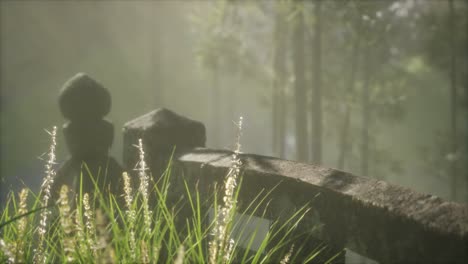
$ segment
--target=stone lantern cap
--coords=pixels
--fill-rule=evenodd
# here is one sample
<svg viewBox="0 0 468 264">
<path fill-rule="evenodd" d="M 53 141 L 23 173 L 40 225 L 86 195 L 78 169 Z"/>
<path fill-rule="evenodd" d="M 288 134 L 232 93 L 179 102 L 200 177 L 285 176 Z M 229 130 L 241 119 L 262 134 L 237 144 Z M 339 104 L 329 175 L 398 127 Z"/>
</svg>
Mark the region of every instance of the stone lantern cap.
<svg viewBox="0 0 468 264">
<path fill-rule="evenodd" d="M 129 122 L 124 125 L 124 134 L 132 134 L 137 137 L 141 137 L 146 143 L 158 148 L 167 149 L 167 148 L 171 149 L 175 146 L 178 148 L 184 148 L 205 147 L 206 137 L 205 126 L 201 122 L 189 119 L 165 108 L 159 108 Z"/>
<path fill-rule="evenodd" d="M 111 97 L 109 91 L 102 85 L 84 73 L 78 73 L 64 84 L 59 95 L 59 104 L 60 110 L 65 118 L 73 121 L 96 120 L 101 119 L 110 112 L 111 106 Z"/>
<path fill-rule="evenodd" d="M 176 154 L 180 152 L 198 147 L 204 147 L 206 140 L 206 130 L 203 123 L 185 117 L 165 108 L 159 108 L 135 119 L 125 124 L 123 129 L 124 135 L 124 155 L 123 160 L 127 168 L 132 168 L 138 161 L 138 151 L 135 147 L 141 137 L 146 150 L 148 150 L 146 154 L 147 158 L 152 161 L 150 166 L 154 174 L 160 169 L 165 169 L 167 159 L 175 148 Z"/>
</svg>

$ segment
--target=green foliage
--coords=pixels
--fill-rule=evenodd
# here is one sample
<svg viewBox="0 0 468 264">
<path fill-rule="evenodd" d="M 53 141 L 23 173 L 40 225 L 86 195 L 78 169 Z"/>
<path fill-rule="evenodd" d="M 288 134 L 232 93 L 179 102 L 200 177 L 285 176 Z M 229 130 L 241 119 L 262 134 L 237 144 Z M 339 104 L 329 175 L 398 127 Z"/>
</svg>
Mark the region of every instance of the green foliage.
<svg viewBox="0 0 468 264">
<path fill-rule="evenodd" d="M 229 259 L 224 258 L 222 252 L 211 262 L 208 244 L 213 238 L 211 233 L 216 220 L 208 217 L 209 208 L 215 208 L 215 215 L 221 195 L 216 192 L 207 200 L 202 200 L 198 187 L 184 180 L 185 191 L 183 200 L 169 201 L 167 196 L 171 191 L 171 181 L 172 167 L 170 163 L 166 170 L 157 181 L 152 183 L 150 190 L 155 199 L 151 201 L 151 232 L 147 232 L 142 194 L 128 189 L 123 190 L 123 196 L 130 196 L 130 207 L 125 206 L 121 195 L 110 194 L 105 197 L 95 185 L 96 193 L 86 194 L 80 189 L 74 200 L 68 200 L 71 196 L 67 188 L 63 188 L 60 198 L 56 203 L 49 218 L 48 228 L 45 240 L 44 255 L 46 263 L 65 263 L 69 262 L 88 263 L 172 263 L 183 252 L 183 263 L 258 263 L 279 262 L 278 256 L 285 256 L 296 239 L 295 228 L 311 209 L 306 205 L 298 210 L 284 222 L 274 222 L 262 243 L 259 252 L 246 251 L 235 242 Z M 1 238 L 5 246 L 0 251 L 0 259 L 3 261 L 32 263 L 37 245 L 36 230 L 40 214 L 40 197 L 28 191 L 32 199 L 27 200 L 21 195 L 19 201 L 12 192 L 5 209 L 0 215 L 1 229 Z M 248 223 L 253 215 L 264 215 L 266 211 L 259 213 L 259 208 L 265 208 L 272 190 L 267 193 L 261 193 L 246 208 L 242 213 L 248 213 Z M 320 253 L 321 249 L 305 254 L 300 247 L 292 252 L 290 259 L 293 260 L 298 256 L 309 258 Z M 255 238 L 255 233 L 245 234 L 250 242 Z M 233 218 L 228 229 L 231 231 L 237 223 Z M 239 188 L 237 188 L 233 197 L 238 198 Z M 22 212 L 32 204 L 28 213 Z M 240 226 L 240 233 L 244 233 L 244 227 Z M 232 239 L 229 234 L 224 241 Z M 234 210 L 230 216 L 234 218 Z"/>
</svg>

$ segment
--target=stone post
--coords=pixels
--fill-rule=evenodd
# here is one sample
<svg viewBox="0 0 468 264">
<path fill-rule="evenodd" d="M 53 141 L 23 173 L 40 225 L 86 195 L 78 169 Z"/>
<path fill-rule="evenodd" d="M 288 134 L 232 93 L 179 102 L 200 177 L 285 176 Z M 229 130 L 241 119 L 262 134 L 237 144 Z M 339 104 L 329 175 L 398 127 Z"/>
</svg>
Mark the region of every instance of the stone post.
<svg viewBox="0 0 468 264">
<path fill-rule="evenodd" d="M 204 147 L 206 140 L 205 126 L 200 122 L 192 120 L 177 114 L 170 110 L 164 108 L 160 108 L 146 114 L 126 123 L 123 128 L 124 138 L 124 146 L 123 157 L 124 165 L 128 171 L 132 171 L 138 161 L 138 149 L 134 146 L 138 144 L 138 139 L 142 138 L 145 150 L 146 160 L 154 177 L 159 174 L 167 167 L 167 163 L 174 150 L 175 155 L 197 147 Z"/>
<path fill-rule="evenodd" d="M 113 142 L 114 136 L 114 127 L 112 123 L 104 118 L 110 111 L 111 107 L 111 97 L 109 91 L 99 83 L 84 73 L 78 73 L 64 84 L 60 92 L 58 100 L 61 113 L 68 121 L 63 126 L 63 130 L 65 141 L 71 156 L 58 170 L 53 188 L 53 194 L 57 195 L 62 185 L 66 184 L 73 190 L 78 192 L 80 187 L 80 175 L 82 172 L 83 177 L 82 179 L 83 191 L 92 194 L 95 190 L 94 180 L 102 192 L 111 191 L 118 194 L 120 180 L 122 171 L 121 166 L 117 163 L 115 159 L 109 156 L 108 152 Z"/>
<path fill-rule="evenodd" d="M 131 172 L 138 162 L 139 156 L 137 147 L 139 138 L 143 139 L 146 161 L 154 177 L 158 177 L 165 169 L 172 153 L 175 162 L 170 180 L 171 188 L 166 199 L 168 206 L 178 204 L 176 224 L 180 230 L 185 230 L 186 218 L 193 214 L 188 204 L 177 203 L 185 199 L 186 191 L 183 179 L 188 182 L 190 191 L 199 191 L 201 201 L 209 201 L 215 188 L 215 182 L 222 184 L 231 164 L 232 152 L 228 151 L 218 151 L 195 147 L 205 147 L 206 136 L 204 124 L 179 115 L 167 109 L 161 108 L 137 118 L 125 124 L 123 129 L 124 137 L 124 149 L 123 158 L 126 169 Z M 252 198 L 249 202 L 240 198 L 244 206 L 249 205 L 251 201 L 258 198 L 259 186 L 267 186 L 267 190 L 272 188 L 279 183 L 278 179 L 271 179 L 260 182 L 251 180 L 255 178 L 247 174 L 240 195 Z M 337 252 L 343 248 L 340 242 L 338 247 L 330 245 L 318 258 L 317 263 L 323 262 L 335 256 L 335 263 L 344 263 L 344 252 L 337 256 Z M 181 158 L 196 153 L 204 153 L 208 156 L 213 155 L 213 159 L 208 159 L 206 168 L 199 163 L 195 162 L 195 168 L 188 169 L 187 165 Z M 303 229 L 297 229 L 297 247 L 301 247 L 303 242 L 312 250 L 321 245 L 322 241 L 307 237 Z M 277 219 L 281 216 L 285 219 L 289 218 L 297 207 L 290 203 L 285 206 L 291 211 L 285 212 L 274 212 L 274 217 L 269 219 Z M 229 165 L 220 170 L 210 171 L 212 164 L 226 160 Z M 212 205 L 211 203 L 202 203 L 202 210 L 207 212 Z M 271 204 L 280 203 L 286 199 L 276 197 Z M 278 254 L 277 258 L 280 259 L 284 256 Z M 285 190 L 286 194 L 292 190 Z M 242 160 L 244 155 L 240 155 Z M 284 207 L 278 206 L 277 209 Z"/>
<path fill-rule="evenodd" d="M 124 138 L 123 155 L 124 165 L 127 171 L 133 172 L 134 177 L 137 176 L 134 169 L 139 160 L 139 155 L 137 146 L 140 138 L 142 139 L 145 153 L 145 162 L 148 164 L 153 182 L 156 182 L 165 170 L 172 155 L 175 159 L 181 154 L 198 147 L 204 147 L 206 139 L 205 126 L 200 122 L 189 119 L 164 108 L 160 108 L 148 113 L 125 124 L 123 130 Z M 170 184 L 171 188 L 166 197 L 167 206 L 171 207 L 183 200 L 186 193 L 182 176 L 174 166 L 170 178 Z M 181 203 L 177 209 L 178 213 L 174 223 L 179 231 L 186 230 L 186 219 L 191 215 L 191 210 L 187 203 Z M 149 206 L 153 207 L 157 198 L 154 193 L 149 193 Z M 168 253 L 163 251 L 160 253 L 164 256 Z"/>
</svg>

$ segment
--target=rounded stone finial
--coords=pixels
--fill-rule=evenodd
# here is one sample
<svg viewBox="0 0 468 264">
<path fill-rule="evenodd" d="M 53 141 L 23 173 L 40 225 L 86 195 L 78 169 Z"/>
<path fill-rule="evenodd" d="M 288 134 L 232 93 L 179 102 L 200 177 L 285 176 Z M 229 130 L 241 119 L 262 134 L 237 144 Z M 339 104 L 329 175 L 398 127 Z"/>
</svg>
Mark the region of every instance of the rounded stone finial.
<svg viewBox="0 0 468 264">
<path fill-rule="evenodd" d="M 101 119 L 110 112 L 111 104 L 111 97 L 109 91 L 99 83 L 84 73 L 78 73 L 64 84 L 59 95 L 59 107 L 64 117 L 70 120 L 75 121 L 90 119 Z"/>
</svg>

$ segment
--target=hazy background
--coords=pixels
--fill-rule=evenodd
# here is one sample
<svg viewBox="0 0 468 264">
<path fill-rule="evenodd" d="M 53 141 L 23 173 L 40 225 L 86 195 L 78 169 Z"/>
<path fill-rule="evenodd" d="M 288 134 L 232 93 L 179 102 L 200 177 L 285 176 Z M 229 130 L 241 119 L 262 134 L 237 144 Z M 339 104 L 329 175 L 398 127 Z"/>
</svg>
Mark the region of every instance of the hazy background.
<svg viewBox="0 0 468 264">
<path fill-rule="evenodd" d="M 21 188 L 23 183 L 37 190 L 42 178 L 44 162 L 37 158 L 48 149 L 49 137 L 43 130 L 65 123 L 58 110 L 57 95 L 64 82 L 78 72 L 86 72 L 110 90 L 113 104 L 109 119 L 114 122 L 116 138 L 111 153 L 120 160 L 122 155 L 122 128 L 124 123 L 159 107 L 166 107 L 188 117 L 202 121 L 207 127 L 208 147 L 232 148 L 235 128 L 232 122 L 242 114 L 245 124 L 242 140 L 243 151 L 320 164 L 395 183 L 453 200 L 468 201 L 467 146 L 468 48 L 467 1 L 442 1 L 321 1 L 320 9 L 315 1 L 193 1 L 0 1 L 1 173 L 1 194 Z M 63 161 L 68 155 L 60 133 L 58 158 Z M 296 146 L 304 146 L 301 153 Z"/>
</svg>

